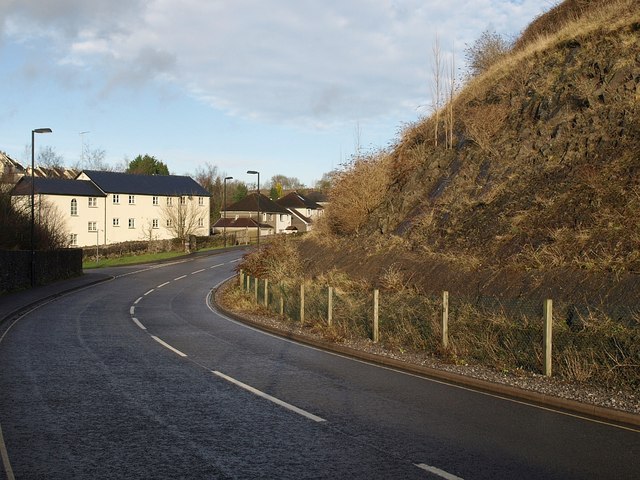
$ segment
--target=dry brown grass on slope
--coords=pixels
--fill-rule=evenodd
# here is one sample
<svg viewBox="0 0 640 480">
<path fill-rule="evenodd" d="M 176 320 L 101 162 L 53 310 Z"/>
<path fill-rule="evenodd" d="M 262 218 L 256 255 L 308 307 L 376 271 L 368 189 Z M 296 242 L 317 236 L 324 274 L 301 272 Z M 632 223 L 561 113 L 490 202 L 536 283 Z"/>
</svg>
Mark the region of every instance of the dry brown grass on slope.
<svg viewBox="0 0 640 480">
<path fill-rule="evenodd" d="M 329 203 L 326 214 L 331 232 L 343 235 L 357 234 L 367 222 L 369 216 L 382 202 L 388 190 L 390 174 L 390 156 L 385 152 L 377 152 L 377 153 L 357 158 L 344 170 L 337 174 L 329 196 Z"/>
</svg>

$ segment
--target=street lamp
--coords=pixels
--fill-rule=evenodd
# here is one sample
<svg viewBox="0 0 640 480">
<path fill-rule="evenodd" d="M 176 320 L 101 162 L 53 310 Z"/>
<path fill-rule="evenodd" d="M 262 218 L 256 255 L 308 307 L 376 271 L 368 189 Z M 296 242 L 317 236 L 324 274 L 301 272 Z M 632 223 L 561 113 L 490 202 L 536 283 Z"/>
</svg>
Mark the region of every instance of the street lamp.
<svg viewBox="0 0 640 480">
<path fill-rule="evenodd" d="M 226 249 L 226 207 L 227 203 L 226 196 L 226 184 L 227 180 L 230 180 L 234 178 L 232 176 L 228 176 L 224 178 L 223 182 L 224 186 L 223 195 L 223 230 L 224 246 Z"/>
<path fill-rule="evenodd" d="M 53 131 L 49 128 L 40 128 L 32 130 L 31 141 L 31 212 L 30 235 L 31 258 L 30 263 L 31 271 L 30 282 L 32 287 L 34 286 L 35 262 L 34 228 L 35 220 L 35 190 L 34 181 L 35 153 L 34 144 L 35 134 L 48 133 Z"/>
<path fill-rule="evenodd" d="M 250 170 L 246 172 L 249 174 L 257 175 L 257 217 L 258 215 L 257 224 L 257 248 L 259 249 L 260 244 L 259 239 L 260 241 L 260 208 L 259 204 L 260 198 L 260 173 L 254 170 Z"/>
</svg>

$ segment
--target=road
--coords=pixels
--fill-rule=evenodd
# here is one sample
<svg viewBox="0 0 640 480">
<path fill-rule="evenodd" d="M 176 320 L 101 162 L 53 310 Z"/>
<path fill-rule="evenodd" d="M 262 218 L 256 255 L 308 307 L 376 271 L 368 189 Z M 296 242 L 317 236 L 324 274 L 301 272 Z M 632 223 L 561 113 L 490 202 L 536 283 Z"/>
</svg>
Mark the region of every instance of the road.
<svg viewBox="0 0 640 480">
<path fill-rule="evenodd" d="M 539 408 L 330 354 L 257 331 L 216 313 L 207 302 L 211 288 L 232 275 L 239 252 L 229 252 L 181 262 L 154 266 L 117 269 L 116 279 L 61 297 L 34 310 L 12 325 L 0 342 L 0 423 L 5 461 L 0 478 L 34 479 L 207 478 L 497 479 L 640 478 L 640 432 Z"/>
</svg>

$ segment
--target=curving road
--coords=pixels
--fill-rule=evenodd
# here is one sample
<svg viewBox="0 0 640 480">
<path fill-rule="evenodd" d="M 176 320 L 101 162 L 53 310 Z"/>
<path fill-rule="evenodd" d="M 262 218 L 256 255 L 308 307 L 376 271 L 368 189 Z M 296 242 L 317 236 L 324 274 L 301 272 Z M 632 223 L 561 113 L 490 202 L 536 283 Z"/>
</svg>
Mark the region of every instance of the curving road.
<svg viewBox="0 0 640 480">
<path fill-rule="evenodd" d="M 210 289 L 231 275 L 241 253 L 236 251 L 170 264 L 114 270 L 116 279 L 61 297 L 34 310 L 6 329 L 0 344 L 0 420 L 3 460 L 0 479 L 204 478 L 400 478 L 435 479 L 558 478 L 640 478 L 640 432 L 590 421 L 336 356 L 265 334 L 217 314 L 208 304 Z"/>
</svg>

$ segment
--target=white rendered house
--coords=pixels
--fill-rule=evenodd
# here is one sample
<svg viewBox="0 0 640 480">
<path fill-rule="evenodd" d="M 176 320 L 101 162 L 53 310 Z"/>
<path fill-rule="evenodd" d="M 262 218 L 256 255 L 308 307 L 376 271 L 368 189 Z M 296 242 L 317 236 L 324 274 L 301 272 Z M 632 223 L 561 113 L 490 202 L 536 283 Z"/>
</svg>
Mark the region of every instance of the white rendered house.
<svg viewBox="0 0 640 480">
<path fill-rule="evenodd" d="M 131 241 L 168 239 L 178 237 L 185 233 L 202 236 L 208 235 L 210 227 L 210 194 L 192 179 L 186 176 L 136 175 L 116 172 L 82 171 L 75 180 L 47 178 L 34 178 L 36 214 L 36 223 L 43 211 L 54 212 L 62 218 L 69 237 L 69 245 L 82 247 Z M 31 191 L 31 177 L 23 177 L 13 189 L 12 196 L 20 201 L 29 202 Z"/>
</svg>

